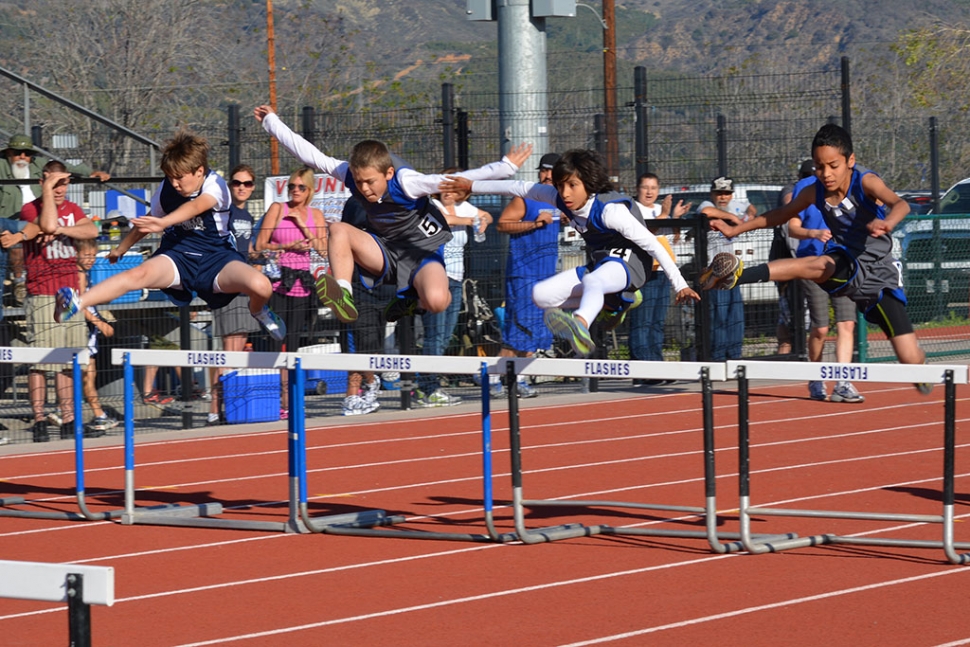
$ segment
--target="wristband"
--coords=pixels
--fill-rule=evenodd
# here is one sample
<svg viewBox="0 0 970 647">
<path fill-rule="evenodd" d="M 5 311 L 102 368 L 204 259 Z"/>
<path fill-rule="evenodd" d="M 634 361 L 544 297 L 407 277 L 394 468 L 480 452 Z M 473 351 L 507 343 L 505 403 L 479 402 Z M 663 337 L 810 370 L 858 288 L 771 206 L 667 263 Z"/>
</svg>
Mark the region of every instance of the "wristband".
<svg viewBox="0 0 970 647">
<path fill-rule="evenodd" d="M 20 231 L 20 232 L 25 243 L 28 239 L 26 232 L 23 230 Z"/>
</svg>

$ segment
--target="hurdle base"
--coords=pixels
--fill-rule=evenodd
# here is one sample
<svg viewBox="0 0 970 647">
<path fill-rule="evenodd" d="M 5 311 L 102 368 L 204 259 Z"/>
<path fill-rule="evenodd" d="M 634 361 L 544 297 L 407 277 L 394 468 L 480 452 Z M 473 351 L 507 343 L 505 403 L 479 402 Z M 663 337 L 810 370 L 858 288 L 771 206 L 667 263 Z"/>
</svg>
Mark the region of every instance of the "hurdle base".
<svg viewBox="0 0 970 647">
<path fill-rule="evenodd" d="M 169 519 L 174 518 L 183 519 L 188 517 L 211 516 L 222 514 L 224 508 L 218 503 L 205 503 L 194 505 L 175 505 L 160 509 L 156 508 L 137 508 L 132 512 L 124 512 L 121 517 L 122 525 L 131 525 L 141 523 L 149 523 L 156 519 Z"/>
<path fill-rule="evenodd" d="M 588 526 L 579 523 L 563 524 L 564 525 L 529 529 L 519 528 L 517 533 L 519 538 L 523 543 L 530 544 L 555 541 L 574 538 L 594 536 L 603 533 L 603 526 L 598 525 Z"/>
</svg>

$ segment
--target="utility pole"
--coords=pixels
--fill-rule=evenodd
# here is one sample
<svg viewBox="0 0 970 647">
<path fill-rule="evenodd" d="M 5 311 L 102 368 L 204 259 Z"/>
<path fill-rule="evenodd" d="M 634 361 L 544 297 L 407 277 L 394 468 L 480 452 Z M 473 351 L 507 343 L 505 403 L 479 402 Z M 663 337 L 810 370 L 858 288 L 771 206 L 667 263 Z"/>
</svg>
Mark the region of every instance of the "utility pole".
<svg viewBox="0 0 970 647">
<path fill-rule="evenodd" d="M 615 0 L 602 0 L 603 22 L 604 84 L 604 104 L 606 120 L 606 164 L 609 177 L 615 183 L 619 181 L 619 157 L 617 111 L 616 60 Z"/>
<path fill-rule="evenodd" d="M 270 105 L 275 113 L 277 110 L 276 82 L 275 73 L 275 35 L 273 17 L 273 9 L 272 0 L 267 0 L 267 35 L 268 57 L 269 79 L 269 97 Z M 279 160 L 279 147 L 278 142 L 275 138 L 271 138 L 271 171 L 273 175 L 278 175 L 280 171 Z"/>
</svg>

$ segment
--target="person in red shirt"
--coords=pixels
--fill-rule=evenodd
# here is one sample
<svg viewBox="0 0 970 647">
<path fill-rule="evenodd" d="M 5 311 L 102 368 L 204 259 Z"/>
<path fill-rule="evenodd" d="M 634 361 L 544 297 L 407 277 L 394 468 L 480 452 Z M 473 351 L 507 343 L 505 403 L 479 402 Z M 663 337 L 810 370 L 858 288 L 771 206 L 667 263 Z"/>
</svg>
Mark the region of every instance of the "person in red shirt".
<svg viewBox="0 0 970 647">
<path fill-rule="evenodd" d="M 42 196 L 22 207 L 21 220 L 38 225 L 43 235 L 24 242 L 27 295 L 25 306 L 28 345 L 36 347 L 63 347 L 83 350 L 87 344 L 85 323 L 82 318 L 62 323 L 53 322 L 57 289 L 66 286 L 78 288 L 77 254 L 74 239 L 95 239 L 99 235 L 95 224 L 87 218 L 78 205 L 66 200 L 70 176 L 62 163 L 53 160 L 44 166 L 41 179 Z M 46 397 L 46 370 L 56 370 L 55 384 L 62 422 L 59 432 L 61 438 L 73 438 L 73 380 L 70 367 L 56 365 L 36 365 L 31 368 L 28 379 L 29 391 L 35 421 L 32 432 L 34 442 L 48 442 L 49 436 L 44 408 Z M 85 432 L 86 437 L 105 435 L 103 431 L 90 430 Z"/>
</svg>

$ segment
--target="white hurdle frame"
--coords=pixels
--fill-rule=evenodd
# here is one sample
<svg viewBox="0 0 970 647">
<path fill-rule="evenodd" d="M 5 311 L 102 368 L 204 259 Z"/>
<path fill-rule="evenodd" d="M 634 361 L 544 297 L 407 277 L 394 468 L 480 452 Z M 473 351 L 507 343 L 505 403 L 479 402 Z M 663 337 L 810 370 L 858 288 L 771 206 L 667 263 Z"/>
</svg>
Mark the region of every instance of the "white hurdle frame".
<svg viewBox="0 0 970 647">
<path fill-rule="evenodd" d="M 492 472 L 491 451 L 491 424 L 488 375 L 497 371 L 498 357 L 486 358 L 450 356 L 291 353 L 289 358 L 291 369 L 291 419 L 295 419 L 297 443 L 297 471 L 300 475 L 299 486 L 299 510 L 304 526 L 314 532 L 345 535 L 478 542 L 507 542 L 515 539 L 514 535 L 496 532 L 493 521 Z M 375 511 L 361 519 L 346 519 L 346 514 L 314 518 L 308 514 L 305 423 L 305 391 L 303 387 L 306 370 L 334 370 L 359 372 L 396 370 L 405 373 L 461 374 L 480 374 L 482 384 L 483 504 L 486 534 L 424 531 L 378 528 L 372 526 L 388 526 L 404 522 L 405 518 L 398 516 L 387 517 L 383 511 Z"/>
<path fill-rule="evenodd" d="M 132 349 L 112 349 L 112 363 L 124 365 L 125 433 L 125 508 L 120 520 L 126 525 L 137 524 L 292 532 L 305 532 L 297 513 L 296 500 L 297 477 L 292 470 L 293 433 L 288 434 L 291 467 L 289 475 L 290 502 L 288 520 L 283 522 L 219 519 L 213 517 L 223 512 L 222 504 L 216 502 L 185 506 L 135 508 L 134 410 L 134 366 L 195 367 L 286 369 L 288 365 L 287 353 L 207 351 Z"/>
<path fill-rule="evenodd" d="M 91 627 L 90 604 L 112 606 L 115 601 L 114 568 L 73 564 L 62 564 L 0 560 L 0 597 L 51 602 L 67 602 L 68 609 L 69 645 L 76 647 L 91 647 Z"/>
<path fill-rule="evenodd" d="M 809 363 L 784 363 L 785 375 L 778 376 L 779 362 L 759 361 L 728 361 L 728 376 L 738 380 L 739 467 L 739 503 L 742 543 L 747 552 L 757 554 L 825 544 L 840 544 L 926 548 L 942 548 L 949 563 L 970 564 L 970 555 L 957 553 L 957 549 L 970 550 L 970 543 L 954 543 L 954 477 L 956 384 L 968 384 L 968 370 L 967 365 L 924 365 Z M 945 389 L 944 422 L 943 512 L 939 515 L 774 508 L 753 506 L 750 501 L 750 448 L 748 422 L 749 381 L 757 379 L 779 381 L 800 381 L 846 379 L 856 382 L 943 384 Z M 828 533 L 777 541 L 754 538 L 750 532 L 751 515 L 850 519 L 918 523 L 937 523 L 943 526 L 942 541 L 852 537 Z"/>
<path fill-rule="evenodd" d="M 739 542 L 722 543 L 722 539 L 740 539 L 740 533 L 719 533 L 716 500 L 716 485 L 712 381 L 726 381 L 727 370 L 723 362 L 668 362 L 586 359 L 502 358 L 508 376 L 514 520 L 517 536 L 525 543 L 530 544 L 598 534 L 629 535 L 706 539 L 715 553 L 739 552 L 742 548 Z M 702 403 L 705 486 L 705 505 L 700 507 L 604 500 L 542 500 L 524 499 L 523 492 L 518 407 L 515 391 L 518 376 L 533 376 L 550 375 L 585 378 L 617 377 L 643 379 L 664 379 L 700 382 Z M 549 507 L 569 507 L 630 508 L 684 513 L 705 519 L 705 531 L 697 531 L 633 528 L 618 528 L 606 525 L 585 526 L 577 523 L 547 528 L 527 529 L 524 523 L 524 508 Z M 790 539 L 792 535 L 760 536 L 765 539 Z"/>
</svg>

